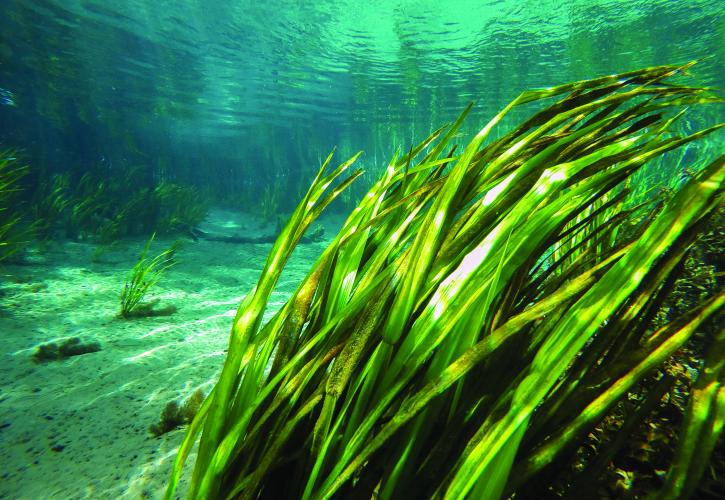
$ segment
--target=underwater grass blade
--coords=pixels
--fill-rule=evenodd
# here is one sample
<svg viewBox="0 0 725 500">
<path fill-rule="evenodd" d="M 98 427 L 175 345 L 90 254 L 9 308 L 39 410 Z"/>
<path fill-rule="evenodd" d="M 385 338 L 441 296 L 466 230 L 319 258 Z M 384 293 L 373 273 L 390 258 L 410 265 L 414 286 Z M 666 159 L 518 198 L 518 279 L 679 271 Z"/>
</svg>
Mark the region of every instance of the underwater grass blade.
<svg viewBox="0 0 725 500">
<path fill-rule="evenodd" d="M 121 306 L 119 316 L 126 318 L 156 314 L 150 306 L 142 308 L 142 301 L 148 292 L 159 280 L 164 273 L 177 263 L 174 259 L 178 246 L 177 242 L 151 259 L 146 258 L 155 236 L 154 232 L 146 243 L 137 262 L 130 271 L 121 294 Z"/>
<path fill-rule="evenodd" d="M 549 441 L 528 458 L 523 469 L 514 474 L 515 480 L 513 486 L 520 485 L 545 465 L 551 462 L 559 451 L 586 428 L 593 423 L 599 420 L 610 406 L 619 399 L 642 377 L 673 354 L 695 331 L 698 326 L 722 309 L 725 304 L 725 293 L 709 301 L 698 311 L 694 312 L 693 316 L 687 324 L 681 325 L 669 325 L 667 339 L 625 374 L 600 393 L 597 398 L 574 418 L 571 423 L 555 435 L 551 437 Z"/>
<path fill-rule="evenodd" d="M 307 212 L 315 213 L 319 203 L 324 206 L 333 200 L 329 198 L 319 201 L 332 181 L 352 164 L 354 158 L 336 168 L 330 176 L 322 177 L 331 158 L 331 154 L 322 165 L 312 185 L 273 246 L 257 286 L 237 311 L 231 333 L 228 354 L 207 416 L 189 495 L 199 495 L 203 497 L 216 496 L 219 485 L 215 482 L 226 466 L 217 460 L 212 461 L 216 449 L 222 445 L 224 427 L 230 405 L 234 403 L 238 407 L 245 407 L 246 401 L 232 402 L 232 393 L 236 391 L 234 386 L 244 354 L 251 339 L 255 334 L 272 290 L 285 264 L 296 244 L 313 219 Z M 251 395 L 254 391 L 250 389 L 245 392 Z M 244 390 L 239 394 L 245 394 Z"/>
<path fill-rule="evenodd" d="M 20 181 L 28 174 L 29 170 L 27 166 L 19 165 L 16 152 L 11 150 L 0 150 L 0 263 L 10 258 L 23 248 L 29 241 L 32 234 L 32 228 L 24 227 L 20 201 L 16 195 L 21 190 Z"/>
<path fill-rule="evenodd" d="M 714 203 L 716 195 L 721 188 L 725 174 L 722 161 L 716 161 L 701 173 L 697 182 L 691 182 L 669 203 L 631 251 L 612 267 L 569 311 L 555 331 L 543 344 L 533 362 L 529 371 L 518 386 L 513 396 L 512 407 L 502 419 L 495 423 L 473 447 L 471 454 L 462 461 L 445 495 L 457 497 L 467 494 L 501 449 L 521 426 L 525 426 L 534 408 L 541 400 L 594 331 L 636 287 L 656 260 L 683 231 L 700 217 L 706 207 Z"/>
<path fill-rule="evenodd" d="M 668 474 L 664 488 L 658 498 L 665 499 L 688 498 L 693 495 L 706 468 L 711 454 L 719 439 L 725 424 L 725 330 L 721 330 L 708 350 L 704 365 L 693 390 L 684 421 L 674 462 Z"/>
<path fill-rule="evenodd" d="M 534 448 L 558 429 L 580 432 L 648 370 L 656 367 L 692 334 L 692 328 L 667 331 L 653 340 L 645 357 L 626 356 L 626 349 L 605 349 L 615 341 L 636 342 L 663 296 L 658 283 L 666 283 L 684 249 L 722 200 L 722 158 L 707 166 L 665 203 L 634 197 L 624 184 L 645 164 L 671 150 L 716 132 L 719 125 L 680 137 L 675 132 L 682 107 L 719 101 L 700 88 L 661 85 L 664 79 L 687 69 L 691 64 L 651 68 L 524 93 L 503 109 L 454 157 L 452 139 L 470 107 L 447 129 L 439 128 L 406 155 L 394 157 L 284 307 L 260 330 L 261 316 L 278 273 L 306 227 L 358 174 L 332 185 L 354 159 L 325 174 L 323 167 L 275 244 L 258 285 L 238 309 L 222 374 L 209 403 L 190 492 L 190 498 L 281 496 L 298 498 L 439 496 L 496 498 L 516 485 L 510 473 L 545 448 Z M 499 139 L 489 140 L 489 133 L 514 106 L 550 98 L 558 99 Z M 565 408 L 598 404 L 586 421 L 560 415 Z M 608 374 L 623 382 L 582 394 L 579 385 L 606 378 Z M 182 445 L 185 455 L 201 427 L 197 424 Z M 710 301 L 698 319 L 714 313 L 720 303 Z M 176 462 L 172 482 L 175 486 L 183 459 Z M 551 464 L 554 454 L 547 454 L 540 464 Z M 539 469 L 524 469 L 532 478 Z"/>
</svg>

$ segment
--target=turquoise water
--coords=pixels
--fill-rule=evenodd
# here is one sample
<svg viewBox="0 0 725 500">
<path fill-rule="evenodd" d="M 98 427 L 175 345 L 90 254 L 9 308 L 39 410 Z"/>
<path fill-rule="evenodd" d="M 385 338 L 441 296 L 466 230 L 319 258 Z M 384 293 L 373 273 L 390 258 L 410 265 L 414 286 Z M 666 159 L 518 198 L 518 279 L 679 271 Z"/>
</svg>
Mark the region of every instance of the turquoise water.
<svg viewBox="0 0 725 500">
<path fill-rule="evenodd" d="M 362 165 L 372 169 L 389 158 L 395 147 L 408 148 L 438 126 L 453 119 L 469 101 L 477 102 L 469 134 L 522 90 L 660 64 L 670 64 L 711 56 L 694 70 L 699 84 L 724 87 L 725 26 L 720 1 L 470 1 L 272 1 L 264 2 L 182 1 L 178 2 L 5 0 L 0 23 L 0 85 L 13 105 L 0 106 L 0 141 L 8 147 L 25 148 L 32 159 L 54 171 L 97 167 L 116 171 L 140 165 L 184 182 L 211 187 L 218 196 L 229 198 L 243 186 L 294 186 L 307 181 L 321 159 L 335 146 L 344 157 L 363 149 Z"/>
<path fill-rule="evenodd" d="M 158 436 L 153 430 L 169 402 L 181 403 L 197 392 L 210 393 L 227 354 L 229 329 L 239 304 L 256 283 L 282 221 L 294 207 L 327 154 L 336 148 L 335 163 L 362 151 L 358 164 L 368 172 L 332 206 L 309 232 L 319 236 L 300 243 L 268 303 L 265 320 L 282 307 L 340 227 L 345 216 L 398 149 L 405 152 L 474 102 L 474 109 L 453 142 L 463 144 L 521 91 L 647 67 L 703 59 L 678 83 L 725 88 L 725 11 L 719 1 L 548 1 L 347 1 L 2 0 L 0 12 L 0 175 L 17 167 L 17 178 L 0 189 L 0 334 L 4 342 L 0 367 L 0 498 L 161 498 L 185 428 L 183 423 Z M 632 177 L 633 203 L 680 188 L 700 168 L 722 154 L 723 131 L 668 153 Z M 151 256 L 170 248 L 176 260 L 145 299 L 158 314 L 119 319 L 119 297 L 152 234 Z M 708 238 L 687 265 L 707 271 L 689 291 L 700 299 L 722 288 L 722 261 L 716 229 L 707 228 Z M 702 106 L 685 115 L 675 126 L 683 136 L 724 120 L 723 106 Z M 705 488 L 720 495 L 724 460 L 722 446 L 715 452 Z M 603 484 L 634 484 L 626 458 L 619 457 Z M 496 139 L 533 110 L 527 105 L 513 110 L 490 136 Z M 643 447 L 647 478 L 661 479 L 667 465 L 654 467 L 657 450 Z M 699 351 L 680 367 L 694 378 L 702 362 Z M 88 349 L 67 358 L 53 354 L 61 346 L 77 349 L 81 341 Z M 177 492 L 183 497 L 190 473 L 187 464 Z M 39 360 L 38 351 L 52 354 Z"/>
</svg>

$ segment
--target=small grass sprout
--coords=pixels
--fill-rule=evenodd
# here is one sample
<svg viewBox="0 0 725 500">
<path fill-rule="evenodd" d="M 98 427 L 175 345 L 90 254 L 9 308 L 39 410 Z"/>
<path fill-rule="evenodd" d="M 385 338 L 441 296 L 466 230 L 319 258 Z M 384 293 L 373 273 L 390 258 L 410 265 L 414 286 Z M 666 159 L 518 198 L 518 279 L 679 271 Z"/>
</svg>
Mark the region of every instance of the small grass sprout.
<svg viewBox="0 0 725 500">
<path fill-rule="evenodd" d="M 155 237 L 154 232 L 146 243 L 138 260 L 129 273 L 121 294 L 121 307 L 119 315 L 124 318 L 166 315 L 172 314 L 176 309 L 172 306 L 161 309 L 153 309 L 157 301 L 149 302 L 142 302 L 148 292 L 158 281 L 165 272 L 176 264 L 175 255 L 180 245 L 178 240 L 168 248 L 152 258 L 147 257 L 151 245 Z"/>
</svg>

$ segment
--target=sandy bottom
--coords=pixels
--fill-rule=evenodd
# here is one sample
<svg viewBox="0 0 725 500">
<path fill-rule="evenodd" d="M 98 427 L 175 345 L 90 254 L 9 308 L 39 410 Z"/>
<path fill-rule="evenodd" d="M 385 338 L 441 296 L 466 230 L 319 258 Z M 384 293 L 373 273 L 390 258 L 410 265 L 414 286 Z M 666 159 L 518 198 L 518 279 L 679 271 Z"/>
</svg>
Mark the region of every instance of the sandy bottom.
<svg viewBox="0 0 725 500">
<path fill-rule="evenodd" d="M 148 430 L 170 400 L 183 400 L 198 388 L 209 392 L 223 364 L 231 320 L 241 299 L 257 281 L 271 244 L 239 244 L 187 240 L 177 255 L 179 263 L 165 274 L 148 296 L 160 299 L 159 307 L 174 305 L 179 309 L 173 316 L 125 320 L 117 318 L 120 290 L 143 245 L 143 240 L 126 241 L 103 252 L 90 243 L 55 242 L 31 252 L 23 265 L 5 265 L 0 272 L 0 332 L 4 351 L 0 367 L 0 498 L 161 498 L 175 454 L 186 430 L 182 428 L 154 438 Z M 274 293 L 267 317 L 281 306 L 328 242 L 299 245 Z M 213 234 L 255 236 L 274 232 L 254 217 L 219 210 L 212 212 L 201 228 Z M 37 363 L 32 360 L 38 344 L 61 341 L 76 336 L 83 342 L 100 342 L 102 350 L 57 361 Z M 324 220 L 327 238 L 335 234 L 340 221 Z M 172 240 L 159 239 L 151 249 L 154 254 L 169 246 Z M 187 487 L 185 478 L 178 489 L 182 498 Z"/>
</svg>

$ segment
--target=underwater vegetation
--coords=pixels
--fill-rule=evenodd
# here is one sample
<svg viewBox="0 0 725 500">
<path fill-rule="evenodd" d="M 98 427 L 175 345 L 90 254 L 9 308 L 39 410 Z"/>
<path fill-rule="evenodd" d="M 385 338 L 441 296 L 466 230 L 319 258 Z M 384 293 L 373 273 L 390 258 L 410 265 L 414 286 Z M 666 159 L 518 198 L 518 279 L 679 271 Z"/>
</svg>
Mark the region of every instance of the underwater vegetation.
<svg viewBox="0 0 725 500">
<path fill-rule="evenodd" d="M 281 189 L 279 182 L 272 186 L 266 186 L 259 202 L 259 211 L 264 223 L 269 223 L 273 221 L 279 212 Z"/>
<path fill-rule="evenodd" d="M 204 400 L 205 396 L 201 389 L 197 389 L 194 393 L 185 400 L 181 406 L 176 400 L 170 401 L 164 408 L 157 423 L 153 424 L 149 427 L 149 432 L 156 437 L 171 431 L 183 425 L 191 423 L 198 412 Z"/>
<path fill-rule="evenodd" d="M 176 308 L 172 306 L 157 309 L 153 308 L 159 301 L 143 302 L 145 296 L 167 270 L 176 264 L 175 254 L 180 245 L 179 239 L 168 248 L 152 258 L 147 257 L 150 247 L 155 237 L 155 232 L 147 241 L 138 260 L 129 273 L 123 288 L 120 299 L 121 303 L 119 316 L 127 319 L 137 317 L 159 316 L 170 315 L 176 312 Z"/>
<path fill-rule="evenodd" d="M 74 182 L 69 173 L 44 176 L 35 192 L 32 207 L 38 238 L 48 240 L 59 234 L 74 240 L 84 240 L 95 238 L 99 243 L 108 244 L 127 236 L 146 235 L 155 232 L 162 234 L 185 232 L 187 228 L 196 226 L 204 219 L 208 211 L 208 202 L 194 187 L 178 185 L 167 181 L 152 183 L 146 180 L 144 171 L 140 168 L 132 168 L 122 176 L 109 177 L 88 171 Z"/>
<path fill-rule="evenodd" d="M 680 83 L 688 65 L 660 66 L 522 93 L 488 122 L 462 149 L 451 143 L 471 107 L 451 125 L 437 130 L 405 155 L 395 154 L 383 175 L 365 195 L 285 305 L 263 326 L 262 318 L 278 278 L 293 249 L 318 215 L 362 173 L 350 170 L 358 155 L 332 169 L 330 154 L 274 244 L 258 282 L 238 308 L 231 330 L 227 357 L 218 381 L 190 425 L 175 462 L 166 496 L 173 499 L 182 468 L 197 438 L 200 444 L 189 489 L 189 498 L 508 498 L 541 498 L 550 494 L 593 498 L 610 458 L 625 446 L 631 431 L 647 419 L 676 382 L 665 370 L 668 360 L 701 331 L 703 359 L 680 428 L 678 448 L 668 470 L 655 478 L 663 498 L 686 498 L 694 492 L 725 422 L 725 331 L 705 328 L 725 305 L 722 290 L 700 296 L 672 316 L 659 314 L 700 236 L 708 231 L 722 207 L 725 155 L 703 165 L 669 196 L 632 197 L 626 182 L 646 164 L 672 150 L 709 136 L 722 124 L 684 135 L 675 131 L 687 108 L 723 102 L 709 90 Z M 589 459 L 576 454 L 583 441 L 624 401 L 622 423 Z M 537 103 L 539 110 L 497 139 L 488 138 L 491 131 L 515 106 Z"/>
<path fill-rule="evenodd" d="M 21 189 L 20 180 L 28 174 L 27 166 L 19 164 L 14 151 L 8 150 L 0 150 L 0 263 L 12 257 L 32 239 L 32 229 L 22 220 L 18 193 Z"/>
<path fill-rule="evenodd" d="M 54 342 L 38 345 L 32 359 L 38 363 L 50 361 L 62 360 L 74 356 L 101 351 L 101 345 L 97 342 L 82 343 L 79 337 L 72 337 L 59 344 L 53 343 Z"/>
</svg>

